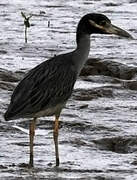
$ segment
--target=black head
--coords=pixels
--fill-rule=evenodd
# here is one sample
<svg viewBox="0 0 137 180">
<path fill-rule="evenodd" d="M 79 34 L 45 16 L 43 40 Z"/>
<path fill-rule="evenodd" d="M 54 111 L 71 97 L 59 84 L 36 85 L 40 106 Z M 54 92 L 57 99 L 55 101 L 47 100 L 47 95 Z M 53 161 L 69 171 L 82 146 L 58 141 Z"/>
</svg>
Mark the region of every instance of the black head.
<svg viewBox="0 0 137 180">
<path fill-rule="evenodd" d="M 90 13 L 92 14 L 88 14 L 82 17 L 78 25 L 78 26 L 77 30 L 81 32 L 81 33 L 92 34 L 113 34 L 128 38 L 132 38 L 132 37 L 129 33 L 118 27 L 113 25 L 112 23 L 111 25 L 111 21 L 104 15 L 102 14 Z"/>
</svg>

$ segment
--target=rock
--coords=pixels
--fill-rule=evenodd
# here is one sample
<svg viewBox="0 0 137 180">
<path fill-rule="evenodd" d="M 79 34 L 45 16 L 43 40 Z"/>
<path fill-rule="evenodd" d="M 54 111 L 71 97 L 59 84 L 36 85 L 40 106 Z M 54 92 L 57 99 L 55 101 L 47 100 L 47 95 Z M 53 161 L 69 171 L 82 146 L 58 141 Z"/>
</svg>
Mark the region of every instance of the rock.
<svg viewBox="0 0 137 180">
<path fill-rule="evenodd" d="M 11 91 L 13 91 L 15 87 L 15 84 L 10 82 L 8 82 L 0 81 L 0 89 Z"/>
<path fill-rule="evenodd" d="M 113 97 L 113 92 L 111 88 L 103 87 L 98 87 L 100 88 L 86 89 L 78 89 L 74 90 L 73 97 L 75 100 L 86 101 L 87 101 L 100 97 Z"/>
<path fill-rule="evenodd" d="M 84 109 L 88 107 L 88 104 L 82 104 L 84 105 L 80 105 L 79 108 L 80 109 Z"/>
<path fill-rule="evenodd" d="M 0 68 L 0 81 L 12 82 L 16 82 L 20 80 L 21 78 L 21 76 L 16 73 L 9 71 L 5 69 Z"/>
<path fill-rule="evenodd" d="M 3 50 L 0 50 L 0 54 L 7 54 L 7 51 Z"/>
<path fill-rule="evenodd" d="M 122 79 L 126 79 L 128 80 L 133 78 L 137 72 L 137 67 L 131 67 L 124 64 L 112 61 L 96 59 L 88 59 L 88 60 L 84 67 L 81 71 L 80 76 L 95 75 L 104 75 L 118 78 Z"/>
<path fill-rule="evenodd" d="M 137 1 L 137 0 L 130 0 L 129 4 L 130 3 L 136 3 Z"/>
<path fill-rule="evenodd" d="M 122 4 L 114 3 L 109 2 L 111 3 L 104 3 L 104 5 L 109 7 L 110 6 L 118 6 Z"/>
<path fill-rule="evenodd" d="M 0 169 L 7 169 L 9 167 L 1 165 L 0 164 Z"/>
<path fill-rule="evenodd" d="M 132 136 L 130 137 L 118 137 L 104 138 L 96 140 L 93 140 L 93 141 L 97 146 L 99 149 L 103 150 L 107 150 L 118 153 L 129 153 L 136 152 L 137 148 L 137 144 L 136 137 L 132 137 Z"/>
<path fill-rule="evenodd" d="M 104 83 L 111 84 L 120 84 L 121 82 L 119 79 L 107 76 L 102 75 L 98 75 L 90 76 L 92 75 L 88 76 L 81 76 L 81 78 L 84 82 L 85 81 L 93 83 L 95 83 L 106 84 Z"/>
<path fill-rule="evenodd" d="M 137 80 L 124 80 L 122 81 L 121 82 L 122 86 L 125 88 L 132 90 L 137 90 Z"/>
<path fill-rule="evenodd" d="M 84 76 L 93 75 L 98 75 L 99 74 L 96 68 L 93 67 L 95 66 L 85 65 L 81 71 L 80 76 Z"/>
</svg>

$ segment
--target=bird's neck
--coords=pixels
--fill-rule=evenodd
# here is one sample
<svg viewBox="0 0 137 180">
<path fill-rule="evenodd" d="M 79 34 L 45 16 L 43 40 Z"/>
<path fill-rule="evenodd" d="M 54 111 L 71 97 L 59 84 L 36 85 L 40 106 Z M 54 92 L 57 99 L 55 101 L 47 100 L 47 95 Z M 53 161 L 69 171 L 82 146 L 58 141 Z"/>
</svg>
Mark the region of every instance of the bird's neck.
<svg viewBox="0 0 137 180">
<path fill-rule="evenodd" d="M 84 33 L 82 34 L 77 34 L 77 47 L 75 51 L 74 52 L 73 61 L 76 67 L 78 74 L 79 74 L 85 63 L 87 61 L 90 49 L 90 35 L 88 34 L 84 34 Z"/>
</svg>

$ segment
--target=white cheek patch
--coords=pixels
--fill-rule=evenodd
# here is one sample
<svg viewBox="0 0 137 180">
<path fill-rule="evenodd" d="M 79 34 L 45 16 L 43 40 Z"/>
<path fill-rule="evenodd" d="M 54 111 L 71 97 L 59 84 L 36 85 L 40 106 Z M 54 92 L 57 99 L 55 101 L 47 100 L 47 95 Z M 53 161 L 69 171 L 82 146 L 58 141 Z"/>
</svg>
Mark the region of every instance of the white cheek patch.
<svg viewBox="0 0 137 180">
<path fill-rule="evenodd" d="M 89 20 L 89 23 L 96 28 L 98 28 L 102 30 L 104 30 L 104 27 L 95 23 L 93 20 Z"/>
</svg>

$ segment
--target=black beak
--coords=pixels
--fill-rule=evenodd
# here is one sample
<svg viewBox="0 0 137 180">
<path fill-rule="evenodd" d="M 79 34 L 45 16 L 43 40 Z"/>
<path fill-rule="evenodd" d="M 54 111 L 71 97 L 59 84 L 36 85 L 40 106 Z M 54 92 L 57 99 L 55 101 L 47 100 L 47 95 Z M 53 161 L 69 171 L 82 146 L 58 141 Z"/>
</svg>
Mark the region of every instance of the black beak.
<svg viewBox="0 0 137 180">
<path fill-rule="evenodd" d="M 107 28 L 104 28 L 105 32 L 108 34 L 113 34 L 123 37 L 131 39 L 133 39 L 133 38 L 129 33 L 122 29 L 112 24 L 107 25 Z"/>
<path fill-rule="evenodd" d="M 100 33 L 107 34 L 113 34 L 123 37 L 131 39 L 133 39 L 133 38 L 129 33 L 122 29 L 108 22 L 105 22 L 105 25 L 101 25 L 97 24 L 92 20 L 89 20 L 90 25 L 98 29 L 100 29 Z"/>
</svg>

